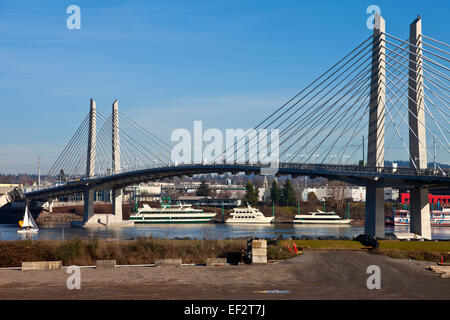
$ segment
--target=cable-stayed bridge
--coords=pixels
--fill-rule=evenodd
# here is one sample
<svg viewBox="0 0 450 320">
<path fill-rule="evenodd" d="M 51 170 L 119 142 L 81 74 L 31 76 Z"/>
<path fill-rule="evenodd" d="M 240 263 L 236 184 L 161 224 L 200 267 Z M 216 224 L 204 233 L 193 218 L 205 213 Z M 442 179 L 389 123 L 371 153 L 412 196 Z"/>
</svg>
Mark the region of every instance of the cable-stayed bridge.
<svg viewBox="0 0 450 320">
<path fill-rule="evenodd" d="M 366 233 L 384 238 L 384 186 L 407 187 L 411 190 L 411 232 L 431 239 L 430 215 L 428 203 L 428 187 L 450 187 L 449 169 L 440 165 L 448 162 L 450 154 L 449 133 L 449 45 L 422 33 L 422 21 L 420 16 L 410 24 L 409 38 L 405 39 L 387 33 L 383 17 L 376 15 L 373 35 L 363 41 L 335 64 L 251 129 L 233 138 L 232 143 L 210 154 L 209 161 L 191 161 L 190 155 L 183 161 L 174 160 L 174 148 L 134 120 L 119 111 L 117 100 L 113 104 L 111 116 L 107 116 L 98 111 L 95 102 L 91 99 L 90 111 L 46 176 L 61 180 L 59 185 L 26 193 L 26 199 L 50 199 L 66 194 L 83 193 L 85 206 L 84 221 L 87 225 L 96 223 L 93 208 L 94 190 L 111 189 L 113 194 L 113 221 L 119 224 L 122 220 L 122 188 L 131 184 L 170 177 L 208 173 L 244 173 L 321 177 L 366 186 Z M 385 160 L 400 158 L 410 162 L 410 167 L 385 166 Z M 218 140 L 210 139 L 210 149 Z M 267 157 L 269 148 L 271 157 Z"/>
</svg>

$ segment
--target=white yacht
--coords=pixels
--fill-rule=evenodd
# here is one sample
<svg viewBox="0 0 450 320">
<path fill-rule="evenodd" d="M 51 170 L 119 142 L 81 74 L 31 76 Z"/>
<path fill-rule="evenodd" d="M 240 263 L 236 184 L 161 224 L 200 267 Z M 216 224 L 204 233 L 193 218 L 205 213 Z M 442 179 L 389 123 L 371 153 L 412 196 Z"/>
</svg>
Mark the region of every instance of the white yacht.
<svg viewBox="0 0 450 320">
<path fill-rule="evenodd" d="M 334 212 L 326 212 L 319 210 L 315 212 L 311 212 L 307 215 L 303 215 L 299 214 L 294 216 L 294 223 L 309 224 L 348 224 L 354 220 L 350 219 L 344 219 L 339 216 Z"/>
<path fill-rule="evenodd" d="M 164 204 L 159 208 L 153 208 L 146 204 L 143 204 L 143 207 L 138 209 L 137 213 L 130 216 L 129 220 L 133 221 L 136 224 L 183 223 L 206 223 L 215 217 L 216 213 L 215 212 L 207 213 L 200 209 L 194 209 L 191 204 L 166 205 Z"/>
<path fill-rule="evenodd" d="M 253 208 L 249 205 L 247 208 L 243 207 L 244 208 L 234 208 L 230 218 L 226 220 L 226 223 L 235 224 L 268 224 L 273 223 L 274 217 L 265 217 L 257 208 Z"/>
</svg>

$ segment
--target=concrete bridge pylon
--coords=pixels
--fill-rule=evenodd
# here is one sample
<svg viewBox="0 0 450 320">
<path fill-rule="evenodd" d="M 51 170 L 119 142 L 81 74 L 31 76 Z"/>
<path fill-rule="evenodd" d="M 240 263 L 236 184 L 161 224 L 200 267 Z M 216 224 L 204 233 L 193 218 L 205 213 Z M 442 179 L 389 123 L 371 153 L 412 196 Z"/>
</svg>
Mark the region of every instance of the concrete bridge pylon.
<svg viewBox="0 0 450 320">
<path fill-rule="evenodd" d="M 409 69 L 409 82 L 408 97 L 409 119 L 409 136 L 410 166 L 418 170 L 427 168 L 426 132 L 425 121 L 425 113 L 424 90 L 422 47 L 422 22 L 420 16 L 410 24 Z M 421 186 L 410 189 L 410 232 L 417 234 L 426 239 L 431 239 L 431 227 L 428 195 L 429 189 Z"/>
<path fill-rule="evenodd" d="M 72 223 L 77 226 L 96 227 L 116 225 L 128 225 L 130 222 L 123 221 L 122 210 L 122 188 L 116 188 L 112 189 L 112 214 L 94 214 L 94 204 L 95 188 L 91 187 L 88 182 L 84 192 L 84 215 L 82 223 Z M 87 152 L 86 179 L 94 178 L 95 174 L 96 152 L 96 103 L 92 98 L 90 102 L 89 125 L 88 145 Z M 112 174 L 120 173 L 121 169 L 120 154 L 119 113 L 117 99 L 112 106 Z"/>
<path fill-rule="evenodd" d="M 91 97 L 90 102 L 89 125 L 87 154 L 86 173 L 86 178 L 93 178 L 95 175 L 96 146 L 96 105 L 95 101 Z M 94 196 L 95 190 L 87 186 L 84 193 L 84 211 L 83 222 L 85 223 L 89 220 L 94 216 Z"/>
<path fill-rule="evenodd" d="M 368 150 L 367 161 L 367 165 L 373 167 L 384 167 L 384 145 L 385 123 L 385 101 L 386 97 L 385 88 L 386 81 L 385 68 L 385 21 L 380 15 L 376 14 L 374 27 L 372 51 L 372 64 L 369 115 Z M 377 238 L 385 238 L 384 213 L 384 188 L 377 185 L 376 180 L 367 183 L 366 192 L 365 221 L 365 233 L 373 236 Z"/>
<path fill-rule="evenodd" d="M 120 152 L 120 145 L 119 124 L 119 120 L 118 99 L 112 104 L 112 168 L 113 174 L 120 173 L 121 169 Z M 122 210 L 122 189 L 118 189 L 114 188 L 116 189 L 112 189 L 112 211 L 115 217 L 115 222 L 119 223 L 123 221 Z"/>
</svg>

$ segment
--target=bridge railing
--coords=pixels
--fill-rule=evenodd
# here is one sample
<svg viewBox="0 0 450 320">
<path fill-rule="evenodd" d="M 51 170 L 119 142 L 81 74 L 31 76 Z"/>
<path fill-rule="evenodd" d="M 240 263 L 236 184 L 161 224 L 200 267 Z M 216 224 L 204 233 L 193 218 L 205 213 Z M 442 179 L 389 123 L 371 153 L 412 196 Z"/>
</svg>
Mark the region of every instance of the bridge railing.
<svg viewBox="0 0 450 320">
<path fill-rule="evenodd" d="M 279 168 L 285 168 L 290 169 L 295 168 L 304 170 L 325 171 L 345 172 L 354 173 L 356 172 L 367 173 L 396 174 L 401 175 L 409 175 L 440 176 L 448 176 L 448 173 L 450 170 L 444 172 L 440 170 L 426 169 L 416 170 L 415 168 L 403 167 L 374 167 L 358 165 L 350 165 L 328 164 L 306 164 L 284 163 L 280 163 Z"/>
<path fill-rule="evenodd" d="M 327 171 L 347 173 L 367 173 L 390 174 L 419 176 L 441 176 L 445 177 L 450 175 L 450 169 L 436 170 L 430 168 L 428 169 L 418 169 L 407 167 L 376 167 L 357 165 L 327 164 L 287 163 L 278 163 L 276 167 L 287 169 L 296 169 L 314 171 Z M 246 166 L 255 168 L 266 167 L 272 166 L 269 164 L 242 162 L 236 162 L 231 164 L 221 163 L 211 163 L 206 166 L 215 166 L 223 168 L 224 165 Z M 194 164 L 173 165 L 177 167 L 181 166 L 186 167 L 201 167 L 206 165 L 198 162 Z"/>
</svg>

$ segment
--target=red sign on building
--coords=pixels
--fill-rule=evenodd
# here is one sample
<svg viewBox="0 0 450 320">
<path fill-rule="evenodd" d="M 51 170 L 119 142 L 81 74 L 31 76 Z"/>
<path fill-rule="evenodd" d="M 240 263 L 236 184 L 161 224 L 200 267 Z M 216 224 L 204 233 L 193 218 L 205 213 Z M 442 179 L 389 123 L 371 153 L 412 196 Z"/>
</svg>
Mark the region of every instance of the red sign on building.
<svg viewBox="0 0 450 320">
<path fill-rule="evenodd" d="M 428 195 L 429 199 L 429 203 L 432 204 L 436 204 L 439 202 L 441 205 L 450 204 L 450 195 L 434 195 L 430 194 Z M 408 204 L 406 203 L 410 203 L 410 193 L 401 193 L 400 198 L 401 203 Z"/>
</svg>

